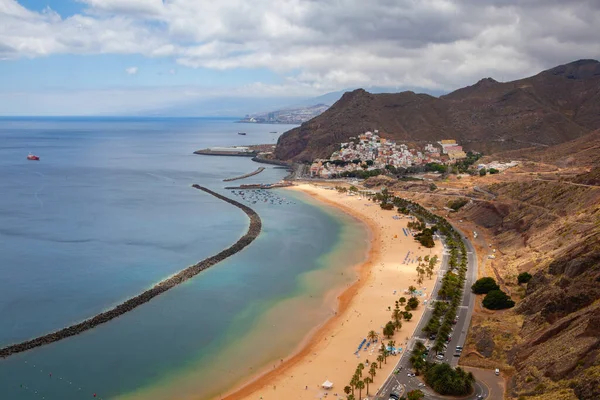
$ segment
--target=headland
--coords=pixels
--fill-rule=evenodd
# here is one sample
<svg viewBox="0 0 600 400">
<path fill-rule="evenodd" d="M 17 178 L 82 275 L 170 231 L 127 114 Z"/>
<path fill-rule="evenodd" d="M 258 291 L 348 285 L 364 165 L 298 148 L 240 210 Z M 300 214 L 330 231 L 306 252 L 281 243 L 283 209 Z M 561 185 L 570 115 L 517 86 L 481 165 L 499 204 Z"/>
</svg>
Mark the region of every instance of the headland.
<svg viewBox="0 0 600 400">
<path fill-rule="evenodd" d="M 338 296 L 338 306 L 335 315 L 303 342 L 297 352 L 274 368 L 250 379 L 222 399 L 231 400 L 261 398 L 265 400 L 286 398 L 301 399 L 313 399 L 322 397 L 326 393 L 344 395 L 343 388 L 349 383 L 358 363 L 377 362 L 378 348 L 382 341 L 394 340 L 397 347 L 401 347 L 403 351 L 419 320 L 424 308 L 423 301 L 428 300 L 435 278 L 426 280 L 419 288 L 421 305 L 414 311 L 410 321 L 402 321 L 402 328 L 387 340 L 382 333 L 383 327 L 390 319 L 395 302 L 401 297 L 411 297 L 404 292 L 412 285 L 417 286 L 416 260 L 419 256 L 440 255 L 442 247 L 439 243 L 432 249 L 423 248 L 411 236 L 404 233 L 409 219 L 405 218 L 394 218 L 395 212 L 383 210 L 377 204 L 359 196 L 349 196 L 321 186 L 302 184 L 289 189 L 301 191 L 329 206 L 336 207 L 366 224 L 370 230 L 371 247 L 366 262 L 357 267 L 358 278 Z M 370 394 L 375 393 L 380 385 L 384 383 L 395 363 L 393 359 L 381 364 L 370 388 Z M 371 329 L 379 334 L 379 342 L 356 351 Z M 327 380 L 333 383 L 333 388 L 327 392 L 320 385 Z"/>
</svg>

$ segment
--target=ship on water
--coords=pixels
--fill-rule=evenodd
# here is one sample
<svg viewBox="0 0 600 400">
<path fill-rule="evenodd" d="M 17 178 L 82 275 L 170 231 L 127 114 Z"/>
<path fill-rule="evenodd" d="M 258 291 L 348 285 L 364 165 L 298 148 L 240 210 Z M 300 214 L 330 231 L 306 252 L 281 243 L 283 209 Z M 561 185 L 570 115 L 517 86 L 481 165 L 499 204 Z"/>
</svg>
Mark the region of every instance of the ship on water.
<svg viewBox="0 0 600 400">
<path fill-rule="evenodd" d="M 246 133 L 244 132 L 238 132 L 238 135 L 246 135 Z"/>
<path fill-rule="evenodd" d="M 37 161 L 40 160 L 39 156 L 37 156 L 31 153 L 29 153 L 27 157 L 27 160 L 33 160 Z"/>
</svg>

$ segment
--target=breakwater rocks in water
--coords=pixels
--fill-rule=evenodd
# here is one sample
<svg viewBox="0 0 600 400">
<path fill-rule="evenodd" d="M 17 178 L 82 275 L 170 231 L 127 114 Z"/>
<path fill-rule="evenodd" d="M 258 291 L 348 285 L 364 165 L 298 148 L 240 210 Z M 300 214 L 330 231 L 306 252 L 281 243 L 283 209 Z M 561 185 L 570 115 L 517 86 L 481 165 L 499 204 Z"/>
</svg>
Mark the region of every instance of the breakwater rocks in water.
<svg viewBox="0 0 600 400">
<path fill-rule="evenodd" d="M 205 259 L 158 283 L 150 289 L 136 296 L 131 298 L 111 309 L 79 323 L 40 337 L 0 349 L 0 357 L 5 358 L 11 355 L 55 342 L 84 332 L 120 316 L 149 301 L 155 297 L 184 282 L 206 269 L 220 262 L 242 250 L 258 237 L 261 231 L 262 223 L 258 214 L 249 207 L 245 205 L 198 185 L 191 185 L 195 188 L 201 190 L 237 207 L 246 213 L 250 220 L 250 224 L 248 230 L 235 244 L 215 255 Z"/>
<path fill-rule="evenodd" d="M 256 175 L 264 171 L 265 169 L 265 167 L 259 167 L 257 170 L 247 174 L 237 177 L 225 179 L 222 181 L 227 182 L 228 182 L 242 179 Z"/>
</svg>

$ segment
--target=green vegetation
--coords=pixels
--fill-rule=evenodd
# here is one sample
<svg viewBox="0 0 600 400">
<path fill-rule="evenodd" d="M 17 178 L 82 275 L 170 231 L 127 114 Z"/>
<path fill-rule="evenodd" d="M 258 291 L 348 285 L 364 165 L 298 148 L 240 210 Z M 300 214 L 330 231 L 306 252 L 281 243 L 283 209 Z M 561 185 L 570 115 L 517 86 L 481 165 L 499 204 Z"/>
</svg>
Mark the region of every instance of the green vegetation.
<svg viewBox="0 0 600 400">
<path fill-rule="evenodd" d="M 424 376 L 426 383 L 434 390 L 438 393 L 443 395 L 462 396 L 469 394 L 473 389 L 473 385 L 475 379 L 472 373 L 468 373 L 458 366 L 455 370 L 448 364 L 443 363 L 439 364 L 434 364 L 429 366 Z"/>
<path fill-rule="evenodd" d="M 498 174 L 500 171 L 494 168 L 491 168 L 487 171 L 491 174 Z"/>
<path fill-rule="evenodd" d="M 516 304 L 507 294 L 500 290 L 492 290 L 485 296 L 482 303 L 484 307 L 489 309 L 496 310 L 511 308 Z"/>
<path fill-rule="evenodd" d="M 499 285 L 496 282 L 493 278 L 489 277 L 485 277 L 478 280 L 472 285 L 471 290 L 476 294 L 486 294 L 491 291 L 500 289 Z"/>
<path fill-rule="evenodd" d="M 527 283 L 532 279 L 532 275 L 527 272 L 523 272 L 518 275 L 518 283 L 520 284 Z"/>
<path fill-rule="evenodd" d="M 415 235 L 415 240 L 419 241 L 419 243 L 423 246 L 427 248 L 433 248 L 435 245 L 433 237 L 433 232 L 430 228 L 425 228 L 423 231 Z"/>
<path fill-rule="evenodd" d="M 454 210 L 454 211 L 458 211 L 461 208 L 468 203 L 469 200 L 464 198 L 459 198 L 461 199 L 452 200 L 448 202 L 448 207 Z"/>
<path fill-rule="evenodd" d="M 448 169 L 446 165 L 434 163 L 429 163 L 425 165 L 425 171 L 428 172 L 433 172 L 446 173 Z"/>
<path fill-rule="evenodd" d="M 382 203 L 381 202 L 380 207 L 385 210 L 390 210 L 394 209 L 394 205 L 390 203 Z"/>
<path fill-rule="evenodd" d="M 382 170 L 378 169 L 373 169 L 375 170 L 368 170 L 370 171 L 365 170 L 345 171 L 339 175 L 342 177 L 353 177 L 363 179 L 367 179 L 367 178 L 380 175 L 384 173 Z"/>
<path fill-rule="evenodd" d="M 391 321 L 389 321 L 385 326 L 383 330 L 383 334 L 388 338 L 392 337 L 394 334 L 395 330 L 395 326 L 393 322 Z"/>
<path fill-rule="evenodd" d="M 468 152 L 467 153 L 467 158 L 456 162 L 455 167 L 459 174 L 460 173 L 466 173 L 473 164 L 482 157 L 482 153 L 474 153 L 470 151 Z"/>
<path fill-rule="evenodd" d="M 481 176 L 485 176 L 487 172 L 485 168 L 481 168 L 483 169 L 479 170 L 479 175 Z"/>
<path fill-rule="evenodd" d="M 425 397 L 425 394 L 420 390 L 416 389 L 407 393 L 407 400 L 419 400 Z"/>
<path fill-rule="evenodd" d="M 438 188 L 437 187 L 434 183 L 430 183 L 429 188 L 430 191 L 434 191 Z"/>
</svg>

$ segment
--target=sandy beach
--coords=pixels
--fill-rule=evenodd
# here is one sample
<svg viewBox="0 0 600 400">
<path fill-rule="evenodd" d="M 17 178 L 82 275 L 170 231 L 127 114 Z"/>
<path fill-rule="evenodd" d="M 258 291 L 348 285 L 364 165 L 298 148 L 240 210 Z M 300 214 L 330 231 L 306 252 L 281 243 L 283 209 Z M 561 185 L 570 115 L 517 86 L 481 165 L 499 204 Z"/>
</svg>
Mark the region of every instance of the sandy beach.
<svg viewBox="0 0 600 400">
<path fill-rule="evenodd" d="M 318 200 L 340 209 L 367 224 L 372 233 L 372 245 L 366 262 L 358 267 L 358 280 L 339 296 L 337 313 L 304 342 L 302 348 L 288 359 L 282 361 L 278 367 L 257 377 L 222 398 L 227 400 L 256 399 L 272 400 L 285 398 L 296 399 L 316 399 L 336 397 L 346 398 L 343 389 L 349 382 L 359 362 L 375 362 L 378 355 L 377 346 L 371 346 L 355 355 L 359 345 L 371 329 L 382 335 L 380 340 L 394 340 L 397 347 L 405 348 L 408 339 L 412 334 L 424 309 L 423 301 L 429 299 L 436 275 L 417 286 L 416 260 L 418 256 L 437 255 L 441 259 L 442 246 L 438 242 L 433 249 L 424 248 L 410 236 L 406 236 L 403 231 L 409 220 L 405 218 L 393 219 L 397 212 L 382 210 L 378 205 L 358 196 L 350 196 L 314 185 L 302 184 L 289 189 L 301 191 Z M 402 297 L 410 297 L 404 293 L 411 284 L 423 292 L 419 299 L 421 304 L 417 310 L 412 311 L 412 321 L 402 321 L 402 328 L 390 339 L 385 339 L 382 334 L 383 326 L 390 320 L 395 301 Z M 386 364 L 379 369 L 369 389 L 369 394 L 374 395 L 390 374 L 399 356 L 389 356 Z M 322 389 L 321 384 L 328 379 L 335 385 L 329 390 Z M 407 255 L 412 262 L 406 263 Z M 366 397 L 365 389 L 362 397 Z"/>
</svg>

